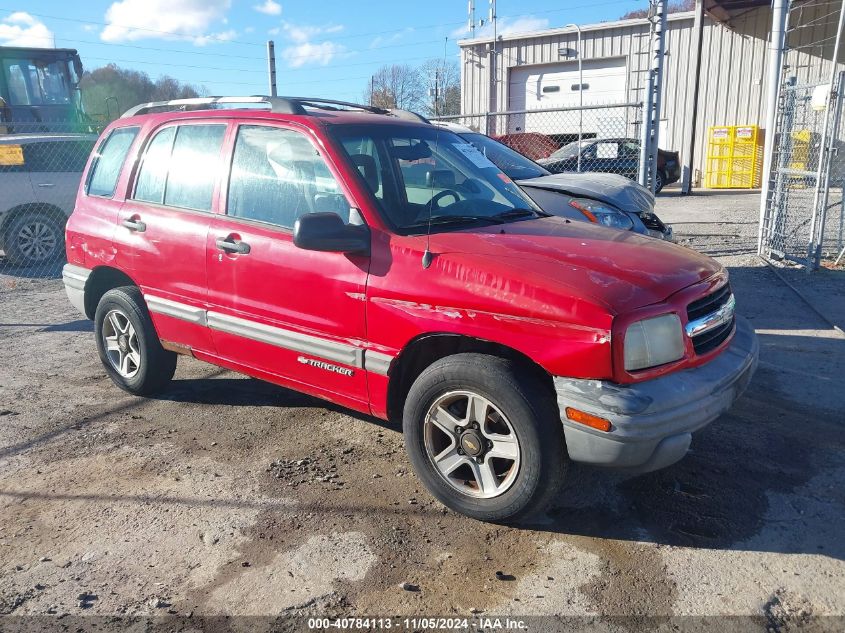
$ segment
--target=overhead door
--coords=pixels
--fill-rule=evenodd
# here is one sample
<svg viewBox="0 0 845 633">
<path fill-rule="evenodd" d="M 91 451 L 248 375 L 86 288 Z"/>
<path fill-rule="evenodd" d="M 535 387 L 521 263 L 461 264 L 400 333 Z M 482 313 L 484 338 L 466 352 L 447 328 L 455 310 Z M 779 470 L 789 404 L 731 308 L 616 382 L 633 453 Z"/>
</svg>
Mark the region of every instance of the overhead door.
<svg viewBox="0 0 845 633">
<path fill-rule="evenodd" d="M 553 64 L 533 65 L 510 68 L 508 103 L 510 111 L 549 109 L 578 106 L 580 102 L 578 61 L 567 61 Z M 583 61 L 582 76 L 583 102 L 585 106 L 600 104 L 623 103 L 627 100 L 626 85 L 627 78 L 626 57 Z M 577 134 L 581 119 L 576 112 L 565 113 L 517 115 L 509 116 L 509 133 L 526 131 L 562 135 Z M 583 133 L 602 136 L 624 135 L 624 113 L 614 109 L 609 111 L 587 110 L 583 118 Z"/>
</svg>

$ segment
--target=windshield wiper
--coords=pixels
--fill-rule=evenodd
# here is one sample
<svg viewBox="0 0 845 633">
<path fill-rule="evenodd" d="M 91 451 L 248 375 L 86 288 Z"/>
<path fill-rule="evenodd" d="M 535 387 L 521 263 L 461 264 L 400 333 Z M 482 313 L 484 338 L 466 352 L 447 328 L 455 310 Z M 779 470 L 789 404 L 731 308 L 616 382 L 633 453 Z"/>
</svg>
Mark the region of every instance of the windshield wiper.
<svg viewBox="0 0 845 633">
<path fill-rule="evenodd" d="M 529 208 L 517 208 L 506 211 L 490 216 L 492 220 L 497 220 L 501 222 L 506 222 L 512 220 L 528 217 L 547 217 L 552 215 L 544 211 L 540 211 Z"/>
<path fill-rule="evenodd" d="M 482 221 L 497 224 L 503 222 L 498 217 L 492 216 L 462 215 L 439 215 L 402 227 L 408 229 L 426 227 L 430 224 L 433 226 L 437 225 L 456 224 L 468 223 Z"/>
</svg>

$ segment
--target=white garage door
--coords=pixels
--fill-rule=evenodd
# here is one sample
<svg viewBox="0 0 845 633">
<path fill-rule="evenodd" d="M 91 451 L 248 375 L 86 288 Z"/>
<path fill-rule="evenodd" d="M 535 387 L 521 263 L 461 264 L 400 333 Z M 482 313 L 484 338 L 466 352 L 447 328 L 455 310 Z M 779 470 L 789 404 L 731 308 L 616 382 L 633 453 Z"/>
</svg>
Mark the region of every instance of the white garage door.
<svg viewBox="0 0 845 633">
<path fill-rule="evenodd" d="M 578 106 L 580 98 L 578 88 L 579 73 L 577 60 L 553 64 L 535 65 L 511 68 L 509 83 L 509 111 L 516 111 Z M 626 102 L 626 57 L 583 61 L 583 101 L 584 105 L 597 104 L 622 103 Z M 541 132 L 549 134 L 563 134 L 576 133 L 579 119 L 577 111 L 564 114 L 541 114 L 522 116 L 510 116 L 509 132 L 526 131 Z M 618 118 L 625 114 L 614 110 L 607 111 L 595 110 L 586 112 L 584 118 L 585 132 L 607 136 L 615 134 L 625 134 L 624 130 L 601 129 L 609 126 L 618 127 Z"/>
</svg>

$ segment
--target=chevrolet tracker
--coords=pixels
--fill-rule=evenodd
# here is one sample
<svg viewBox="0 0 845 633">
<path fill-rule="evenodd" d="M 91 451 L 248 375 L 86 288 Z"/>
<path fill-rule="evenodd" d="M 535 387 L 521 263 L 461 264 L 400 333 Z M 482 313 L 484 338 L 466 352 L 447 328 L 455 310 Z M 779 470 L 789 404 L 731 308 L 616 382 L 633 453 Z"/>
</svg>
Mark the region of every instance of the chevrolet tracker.
<svg viewBox="0 0 845 633">
<path fill-rule="evenodd" d="M 89 161 L 67 229 L 64 281 L 70 302 L 95 322 L 95 339 L 105 371 L 118 386 L 135 395 L 149 395 L 167 387 L 180 353 L 319 397 L 363 413 L 401 423 L 410 460 L 429 491 L 449 508 L 486 521 L 514 521 L 541 512 L 558 493 L 571 461 L 642 472 L 666 467 L 685 456 L 694 433 L 726 411 L 745 389 L 756 367 L 758 347 L 753 329 L 735 313 L 728 273 L 716 261 L 683 247 L 629 232 L 547 215 L 475 147 L 448 130 L 409 120 L 399 112 L 318 99 L 221 97 L 140 105 L 106 128 Z"/>
</svg>

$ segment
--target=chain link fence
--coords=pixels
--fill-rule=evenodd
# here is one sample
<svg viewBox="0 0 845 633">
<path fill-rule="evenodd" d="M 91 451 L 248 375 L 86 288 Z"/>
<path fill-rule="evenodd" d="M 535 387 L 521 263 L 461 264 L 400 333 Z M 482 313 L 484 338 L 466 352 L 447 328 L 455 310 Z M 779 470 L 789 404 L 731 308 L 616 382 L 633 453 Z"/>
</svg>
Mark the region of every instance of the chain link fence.
<svg viewBox="0 0 845 633">
<path fill-rule="evenodd" d="M 790 8 L 783 66 L 785 77 L 780 89 L 770 172 L 761 232 L 761 254 L 772 260 L 798 264 L 811 271 L 834 261 L 845 248 L 845 218 L 843 214 L 843 185 L 845 181 L 845 73 L 840 62 L 833 73 L 834 64 L 840 57 L 836 43 L 841 37 L 840 3 L 827 0 L 811 0 Z"/>
<path fill-rule="evenodd" d="M 64 240 L 65 223 L 72 211 L 83 170 L 100 132 L 99 126 L 75 123 L 43 123 L 6 121 L 0 124 L 0 235 L 0 272 L 16 278 L 60 277 L 65 255 Z"/>
<path fill-rule="evenodd" d="M 639 170 L 642 103 L 622 103 L 590 106 L 470 114 L 435 118 L 437 122 L 449 123 L 491 136 L 529 158 L 539 163 L 553 173 L 570 172 L 602 172 L 619 174 L 636 181 Z M 678 153 L 661 151 L 658 163 L 661 179 L 658 188 L 681 177 Z"/>
</svg>

